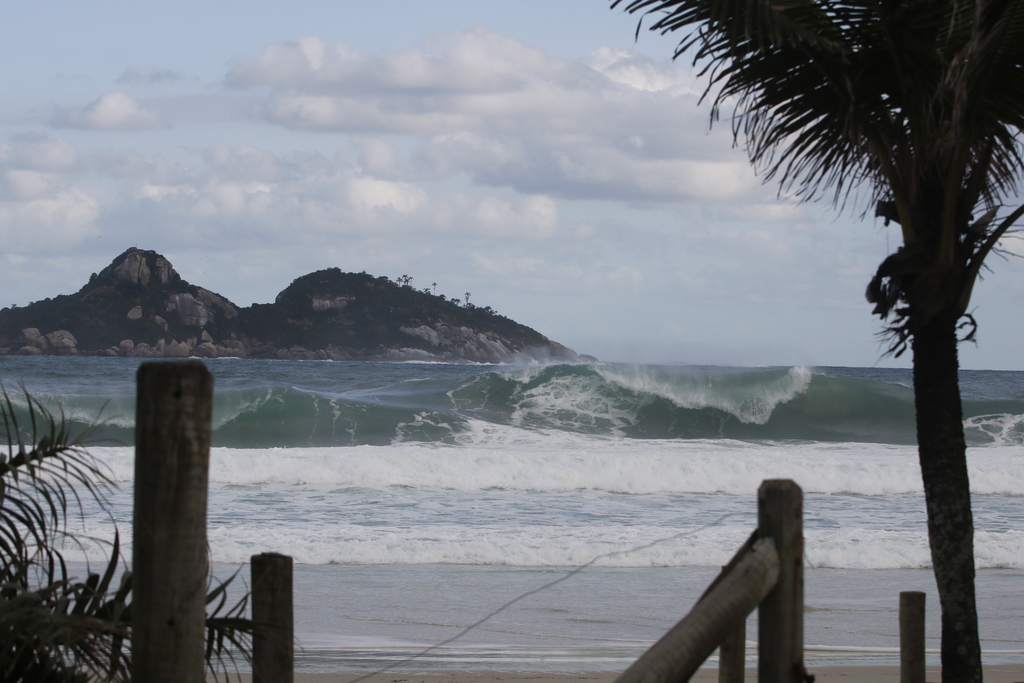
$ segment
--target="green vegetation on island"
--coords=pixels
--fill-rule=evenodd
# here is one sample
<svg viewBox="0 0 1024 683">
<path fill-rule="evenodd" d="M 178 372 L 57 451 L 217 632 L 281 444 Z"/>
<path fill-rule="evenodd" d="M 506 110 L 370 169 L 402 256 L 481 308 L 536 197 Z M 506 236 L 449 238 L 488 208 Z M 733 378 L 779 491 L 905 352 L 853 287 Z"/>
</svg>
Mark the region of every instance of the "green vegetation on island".
<svg viewBox="0 0 1024 683">
<path fill-rule="evenodd" d="M 184 281 L 162 254 L 133 248 L 124 252 L 76 293 L 0 310 L 0 354 L 115 355 L 150 357 L 233 357 L 352 360 L 432 360 L 493 362 L 508 361 L 520 356 L 572 360 L 576 353 L 535 331 L 487 308 L 470 304 L 468 292 L 465 302 L 411 287 L 411 278 L 403 275 L 398 282 L 364 273 L 347 273 L 333 267 L 297 278 L 270 303 L 240 308 L 221 295 Z"/>
</svg>

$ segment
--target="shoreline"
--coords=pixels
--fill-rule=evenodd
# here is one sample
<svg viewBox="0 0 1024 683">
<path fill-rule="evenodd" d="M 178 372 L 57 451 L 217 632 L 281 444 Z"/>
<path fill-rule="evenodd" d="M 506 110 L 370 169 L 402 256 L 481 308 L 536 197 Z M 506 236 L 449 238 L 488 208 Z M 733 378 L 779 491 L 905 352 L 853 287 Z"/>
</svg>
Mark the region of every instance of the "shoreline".
<svg viewBox="0 0 1024 683">
<path fill-rule="evenodd" d="M 355 672 L 315 673 L 295 673 L 295 683 L 350 683 L 365 676 L 365 683 L 613 683 L 620 672 L 547 673 L 539 672 L 456 671 L 423 673 L 409 673 L 398 670 L 370 675 Z M 831 666 L 810 668 L 808 672 L 814 675 L 816 683 L 864 683 L 875 682 L 898 683 L 900 676 L 900 666 Z M 986 683 L 1018 683 L 1024 680 L 1024 664 L 984 665 Z M 709 683 L 718 680 L 718 669 L 701 669 L 690 680 Z M 941 680 L 939 666 L 929 666 L 926 670 L 926 680 L 935 683 Z M 229 676 L 230 681 L 252 682 L 250 673 Z M 757 681 L 757 669 L 747 668 L 746 681 Z M 208 674 L 207 681 L 215 680 Z"/>
</svg>

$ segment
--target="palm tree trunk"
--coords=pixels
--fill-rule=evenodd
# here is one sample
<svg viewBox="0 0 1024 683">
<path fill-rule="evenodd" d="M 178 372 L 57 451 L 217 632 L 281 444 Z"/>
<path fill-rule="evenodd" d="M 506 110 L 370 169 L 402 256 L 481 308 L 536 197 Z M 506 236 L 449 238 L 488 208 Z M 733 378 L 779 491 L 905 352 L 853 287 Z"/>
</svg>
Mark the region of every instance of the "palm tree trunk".
<svg viewBox="0 0 1024 683">
<path fill-rule="evenodd" d="M 982 672 L 974 584 L 973 523 L 958 377 L 956 315 L 939 315 L 915 332 L 913 338 L 914 385 L 919 456 L 926 501 L 930 547 L 941 606 L 942 630 L 941 646 L 942 680 L 966 683 L 982 683 Z"/>
</svg>

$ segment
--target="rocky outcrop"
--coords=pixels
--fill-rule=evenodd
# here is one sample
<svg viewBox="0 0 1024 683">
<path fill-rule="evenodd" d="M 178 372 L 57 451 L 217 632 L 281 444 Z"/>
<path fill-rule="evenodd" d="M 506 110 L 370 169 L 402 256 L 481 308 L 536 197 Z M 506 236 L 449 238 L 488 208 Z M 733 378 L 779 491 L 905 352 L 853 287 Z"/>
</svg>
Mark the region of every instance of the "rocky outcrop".
<svg viewBox="0 0 1024 683">
<path fill-rule="evenodd" d="M 345 307 L 352 298 L 343 296 L 333 297 L 312 296 L 312 310 L 317 311 L 324 311 L 332 309 L 341 309 Z"/>
<path fill-rule="evenodd" d="M 115 279 L 120 282 L 134 285 L 147 286 L 150 278 L 151 272 L 146 262 L 145 254 L 139 250 L 130 250 L 126 255 L 123 261 L 113 269 L 112 274 Z"/>
<path fill-rule="evenodd" d="M 181 319 L 183 324 L 203 328 L 217 320 L 219 315 L 228 320 L 238 315 L 237 309 L 227 300 L 208 290 L 201 288 L 197 288 L 197 294 L 187 293 L 173 294 L 167 302 L 166 307 L 167 312 L 177 312 Z"/>
<path fill-rule="evenodd" d="M 465 326 L 454 327 L 443 324 L 432 326 L 422 325 L 414 328 L 408 327 L 400 327 L 401 332 L 424 339 L 436 350 L 436 354 L 446 358 L 467 360 L 481 362 L 496 362 L 507 361 L 515 356 L 516 352 L 509 348 L 497 335 L 477 331 Z M 404 353 L 408 353 L 408 349 L 400 349 Z"/>
<path fill-rule="evenodd" d="M 16 346 L 15 352 L 19 355 L 40 355 L 44 354 L 59 355 L 78 355 L 78 343 L 74 335 L 63 329 L 53 331 L 45 335 L 41 334 L 37 328 L 24 328 L 22 332 L 21 338 Z"/>
<path fill-rule="evenodd" d="M 572 360 L 574 352 L 487 308 L 479 308 L 365 273 L 344 273 L 335 267 L 300 277 L 280 293 L 274 303 L 239 308 L 219 294 L 184 281 L 164 256 L 151 251 L 129 249 L 89 280 L 78 293 L 0 310 L 0 354 L 45 355 L 98 355 L 155 358 L 206 358 L 241 357 L 310 360 L 426 360 L 501 362 L 524 356 Z"/>
<path fill-rule="evenodd" d="M 183 324 L 202 327 L 214 320 L 214 314 L 210 311 L 197 299 L 191 293 L 179 293 L 171 296 L 166 305 L 167 312 L 177 312 Z"/>
<path fill-rule="evenodd" d="M 162 256 L 158 255 L 155 260 L 155 269 L 157 280 L 159 284 L 165 286 L 180 279 L 180 277 L 167 260 Z"/>
<path fill-rule="evenodd" d="M 78 341 L 73 334 L 65 330 L 56 330 L 45 336 L 47 340 L 50 344 L 50 348 L 57 353 L 63 354 L 74 353 L 78 352 Z"/>
</svg>

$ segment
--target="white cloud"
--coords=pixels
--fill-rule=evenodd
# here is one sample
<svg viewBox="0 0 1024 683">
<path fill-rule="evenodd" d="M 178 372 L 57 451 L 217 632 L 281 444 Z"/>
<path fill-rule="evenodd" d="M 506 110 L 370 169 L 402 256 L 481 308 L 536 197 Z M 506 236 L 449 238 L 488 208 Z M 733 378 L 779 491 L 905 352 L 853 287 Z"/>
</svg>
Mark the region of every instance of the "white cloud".
<svg viewBox="0 0 1024 683">
<path fill-rule="evenodd" d="M 403 183 L 371 178 L 353 178 L 348 183 L 348 199 L 353 207 L 364 212 L 370 212 L 382 209 L 390 209 L 402 214 L 410 214 L 425 209 L 429 202 L 429 197 L 423 189 L 410 183 Z"/>
<path fill-rule="evenodd" d="M 86 191 L 75 186 L 79 165 L 79 156 L 76 149 L 65 140 L 36 135 L 24 135 L 0 144 L 0 239 L 8 253 L 50 251 L 59 251 L 78 244 L 87 235 L 94 234 L 94 223 L 100 212 L 99 202 Z"/>
<path fill-rule="evenodd" d="M 432 36 L 422 46 L 379 56 L 361 55 L 341 43 L 329 46 L 316 36 L 307 36 L 296 42 L 267 45 L 256 58 L 240 60 L 230 70 L 225 80 L 230 87 L 247 88 L 271 85 L 297 90 L 341 93 L 379 91 L 391 89 L 414 90 L 426 95 L 437 93 L 495 92 L 517 87 L 533 74 L 550 70 L 551 60 L 540 50 L 524 46 L 520 42 L 478 27 L 464 32 Z"/>
<path fill-rule="evenodd" d="M 165 127 L 165 123 L 157 113 L 143 107 L 131 96 L 119 90 L 105 94 L 90 104 L 80 109 L 65 110 L 56 121 L 61 126 L 94 130 L 137 131 Z"/>
<path fill-rule="evenodd" d="M 675 202 L 693 199 L 734 201 L 758 185 L 744 154 L 730 149 L 727 125 L 709 136 L 707 113 L 695 105 L 704 86 L 688 71 L 667 60 L 658 61 L 624 50 L 600 49 L 585 63 L 557 59 L 506 36 L 478 28 L 462 32 L 434 36 L 415 47 L 381 55 L 359 54 L 341 43 L 330 45 L 311 35 L 295 43 L 268 44 L 258 56 L 235 63 L 224 80 L 229 87 L 261 94 L 260 116 L 267 122 L 295 130 L 355 133 L 370 139 L 383 135 L 408 137 L 416 162 L 410 170 L 425 178 L 442 179 L 465 174 L 478 184 L 571 198 L 661 202 Z M 399 178 L 391 161 L 366 168 L 383 176 Z M 364 150 L 364 163 L 374 163 Z"/>
<path fill-rule="evenodd" d="M 24 201 L 0 200 L 0 237 L 6 250 L 14 252 L 61 252 L 77 244 L 86 237 L 95 234 L 94 222 L 98 216 L 100 207 L 96 200 L 81 190 L 72 188 L 45 192 Z"/>
<path fill-rule="evenodd" d="M 361 170 L 367 174 L 386 179 L 395 180 L 402 178 L 406 172 L 405 165 L 397 148 L 388 142 L 380 138 L 369 136 L 356 136 L 352 143 L 357 152 L 357 160 Z"/>
<path fill-rule="evenodd" d="M 202 153 L 202 159 L 207 170 L 218 178 L 241 179 L 248 181 L 264 181 L 268 182 L 278 180 L 286 173 L 279 158 L 272 154 L 245 144 L 235 146 L 219 143 L 207 147 Z"/>
<path fill-rule="evenodd" d="M 752 203 L 724 207 L 723 214 L 731 219 L 790 224 L 800 224 L 807 219 L 804 205 L 794 200 L 780 201 Z"/>
<path fill-rule="evenodd" d="M 515 273 L 527 273 L 534 272 L 544 266 L 544 259 L 536 257 L 503 255 L 495 256 L 490 256 L 474 251 L 471 256 L 474 264 L 482 271 L 504 275 Z"/>
<path fill-rule="evenodd" d="M 42 171 L 66 171 L 74 167 L 78 160 L 78 152 L 67 140 L 50 138 L 43 135 L 30 134 L 16 137 L 9 141 L 0 143 L 0 168 Z"/>
<path fill-rule="evenodd" d="M 606 47 L 601 47 L 593 53 L 589 62 L 590 66 L 613 81 L 641 91 L 658 92 L 669 91 L 676 95 L 691 94 L 699 96 L 703 91 L 690 75 L 669 62 L 655 63 L 649 59 L 632 52 Z"/>
<path fill-rule="evenodd" d="M 473 215 L 483 234 L 493 237 L 524 237 L 534 239 L 541 239 L 553 236 L 559 221 L 558 208 L 553 200 L 543 195 L 534 195 L 517 198 L 511 201 L 493 197 L 487 197 L 480 201 Z"/>
<path fill-rule="evenodd" d="M 43 225 L 46 206 L 52 219 L 59 205 L 67 206 L 69 222 L 76 225 L 101 224 L 106 235 L 134 240 L 140 224 L 153 231 L 162 231 L 165 239 L 195 245 L 220 245 L 241 241 L 250 246 L 314 244 L 329 236 L 373 240 L 385 235 L 404 235 L 416 240 L 476 238 L 526 241 L 549 240 L 563 235 L 572 238 L 578 227 L 564 225 L 555 200 L 548 196 L 433 190 L 412 181 L 397 179 L 402 165 L 400 152 L 383 140 L 360 138 L 330 156 L 317 152 L 296 152 L 280 155 L 248 145 L 214 144 L 196 152 L 190 159 L 170 161 L 162 155 L 112 150 L 99 151 L 81 159 L 69 144 L 68 166 L 63 172 L 30 169 L 24 159 L 46 160 L 45 155 L 25 143 L 0 145 L 0 199 L 6 200 L 8 222 L 13 225 L 14 215 L 38 214 L 33 223 Z M 62 149 L 66 141 L 38 141 L 36 145 Z M 102 201 L 92 196 L 85 187 L 102 189 Z"/>
</svg>

